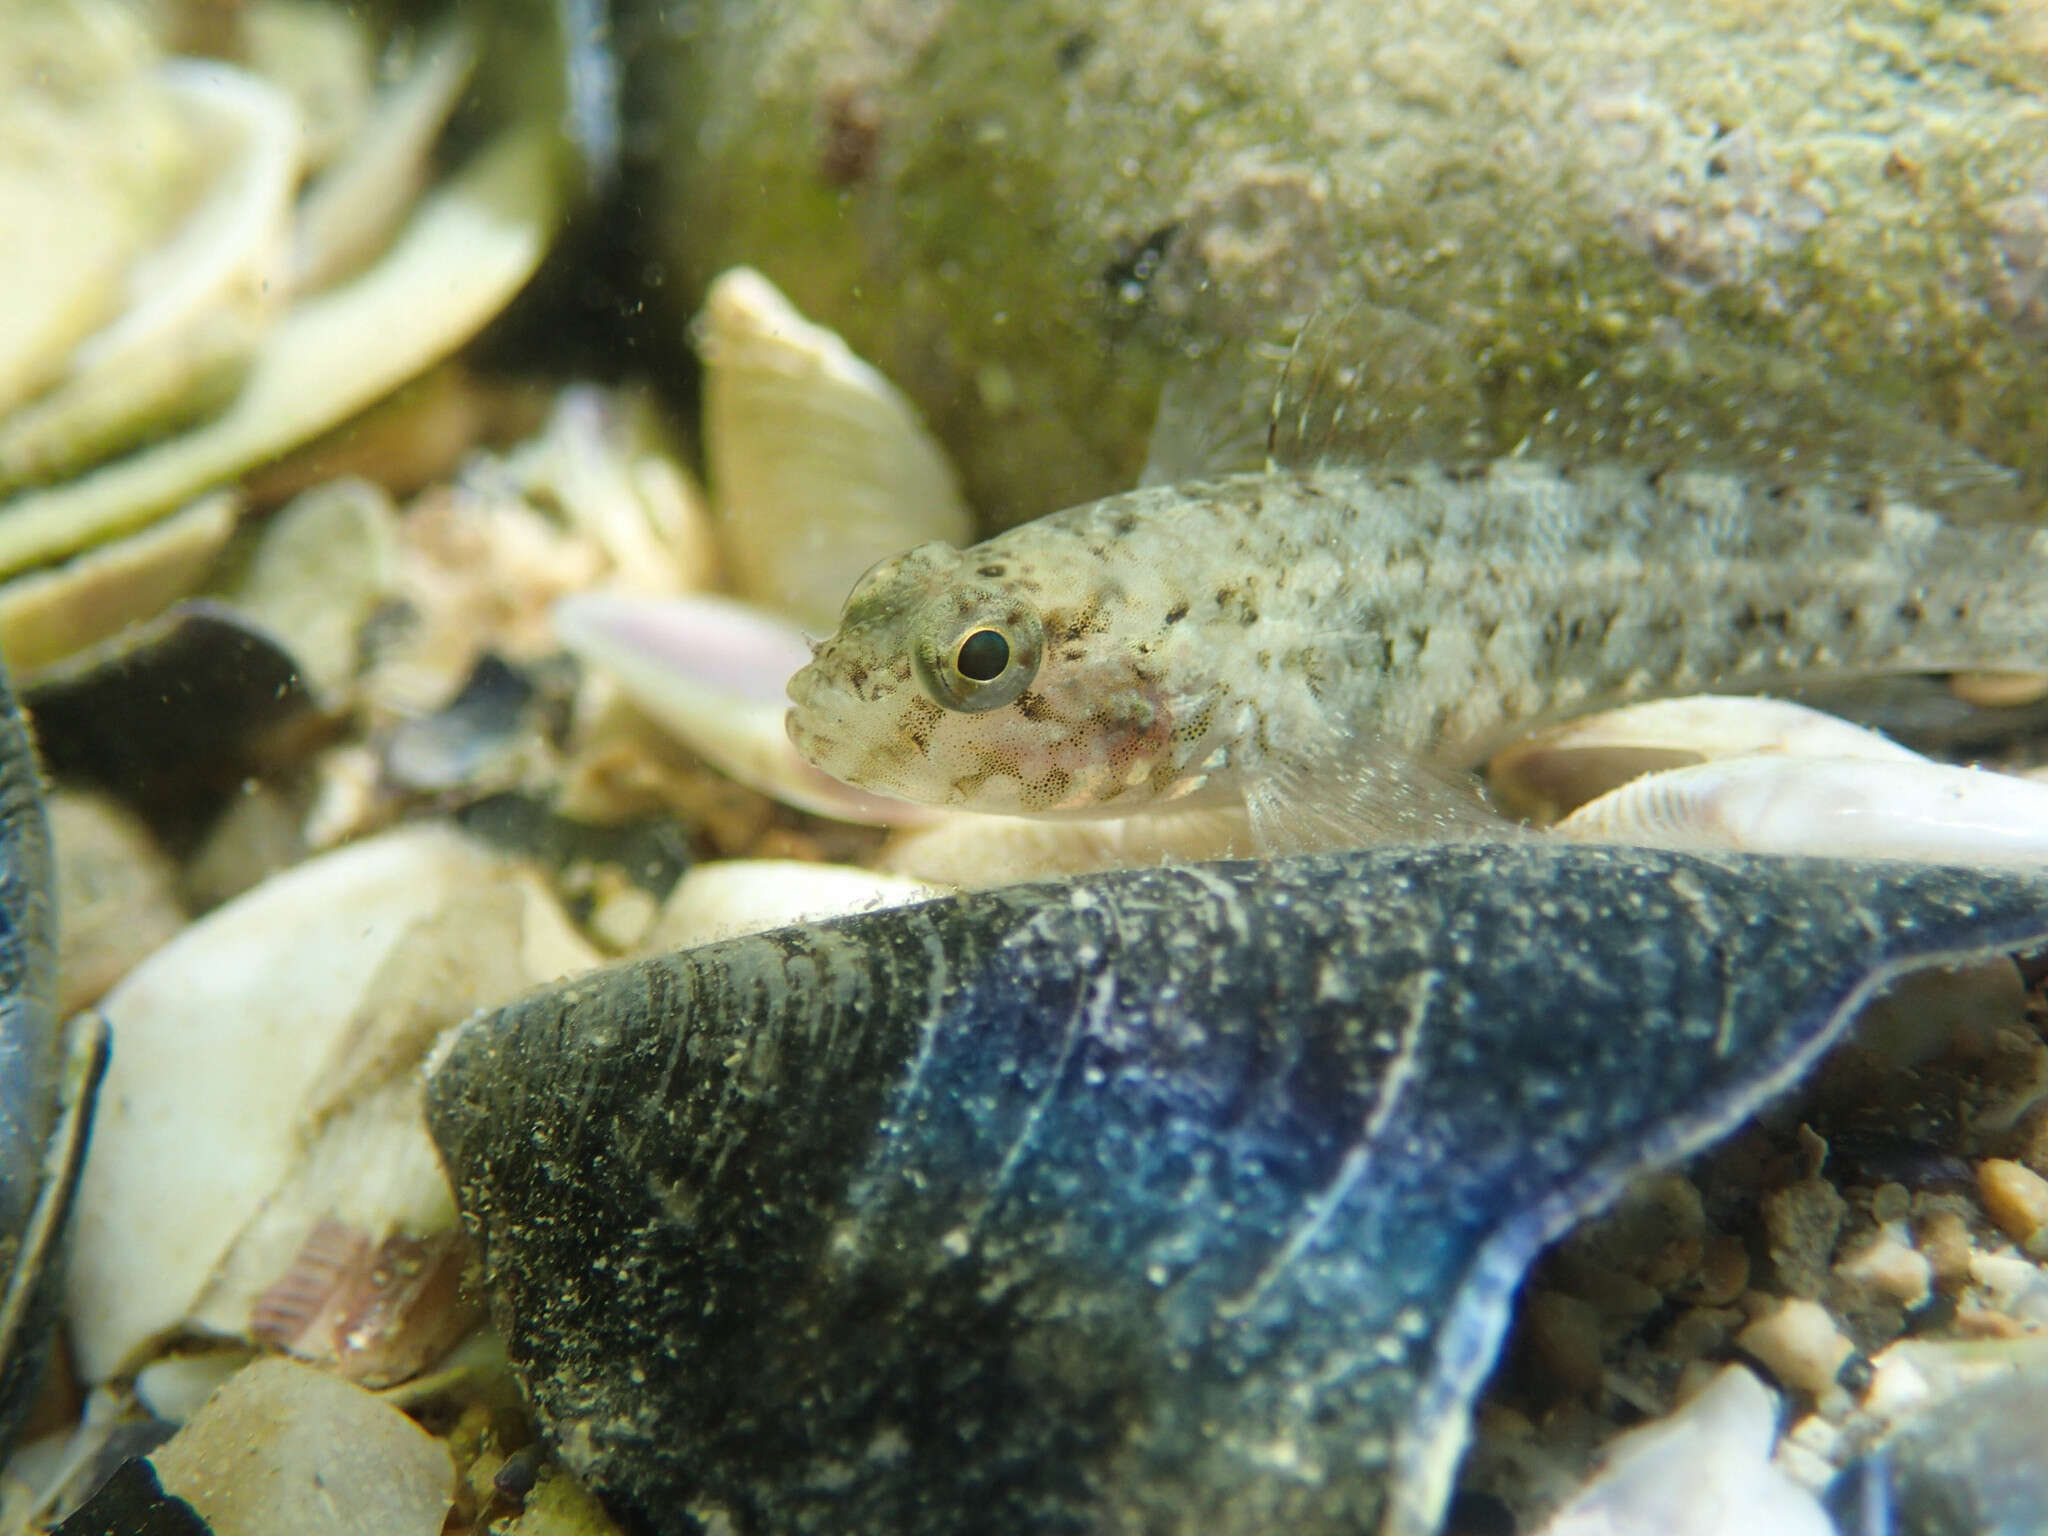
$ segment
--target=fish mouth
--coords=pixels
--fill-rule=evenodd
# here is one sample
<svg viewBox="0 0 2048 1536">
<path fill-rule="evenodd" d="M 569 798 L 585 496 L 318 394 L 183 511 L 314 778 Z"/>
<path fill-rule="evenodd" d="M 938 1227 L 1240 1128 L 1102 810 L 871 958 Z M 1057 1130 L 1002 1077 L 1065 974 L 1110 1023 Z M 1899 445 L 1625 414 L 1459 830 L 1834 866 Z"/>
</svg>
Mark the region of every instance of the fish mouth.
<svg viewBox="0 0 2048 1536">
<path fill-rule="evenodd" d="M 796 709 L 807 708 L 814 699 L 823 679 L 818 674 L 818 668 L 815 659 L 811 662 L 801 667 L 790 677 L 785 688 L 785 695 Z"/>
<path fill-rule="evenodd" d="M 840 755 L 840 742 L 831 727 L 843 721 L 844 692 L 818 664 L 812 663 L 793 674 L 785 689 L 791 705 L 785 715 L 785 732 L 801 757 L 814 767 L 843 779 L 829 762 Z"/>
</svg>

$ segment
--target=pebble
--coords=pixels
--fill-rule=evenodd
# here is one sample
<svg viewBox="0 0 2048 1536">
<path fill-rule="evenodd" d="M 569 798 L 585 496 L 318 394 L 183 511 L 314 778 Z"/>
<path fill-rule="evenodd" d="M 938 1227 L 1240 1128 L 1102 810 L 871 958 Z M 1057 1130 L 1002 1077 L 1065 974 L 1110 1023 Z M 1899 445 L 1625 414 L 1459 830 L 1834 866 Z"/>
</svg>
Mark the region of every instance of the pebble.
<svg viewBox="0 0 2048 1536">
<path fill-rule="evenodd" d="M 438 1536 L 451 1501 L 455 1475 L 446 1448 L 415 1422 L 362 1389 L 317 1369 L 278 1359 L 264 1359 L 232 1376 L 188 1425 L 149 1458 L 163 1490 L 191 1506 L 217 1536 L 267 1536 L 286 1531 L 302 1536 Z"/>
<path fill-rule="evenodd" d="M 1873 1218 L 1881 1223 L 1891 1223 L 1901 1221 L 1911 1213 L 1911 1192 L 1901 1183 L 1889 1182 L 1880 1185 L 1872 1192 L 1870 1205 Z"/>
<path fill-rule="evenodd" d="M 1531 1354 L 1549 1376 L 1575 1393 L 1596 1393 L 1602 1385 L 1602 1343 L 1599 1313 L 1587 1302 L 1560 1292 L 1547 1290 L 1535 1292 L 1526 1303 L 1522 1319 L 1523 1337 Z"/>
<path fill-rule="evenodd" d="M 1928 1258 L 1936 1288 L 1945 1293 L 1954 1292 L 1970 1282 L 1974 1243 L 1968 1224 L 1959 1212 L 1946 1208 L 1936 1208 L 1921 1214 L 1914 1227 L 1918 1247 Z"/>
<path fill-rule="evenodd" d="M 1540 1531 L 1540 1536 L 1754 1536 L 1833 1536 L 1827 1516 L 1811 1495 L 1771 1463 L 1777 1405 L 1773 1395 L 1748 1369 L 1726 1367 L 1676 1413 L 1623 1435 L 1608 1448 L 1602 1469 Z"/>
<path fill-rule="evenodd" d="M 1933 1269 L 1927 1257 L 1915 1249 L 1900 1230 L 1887 1225 L 1871 1240 L 1836 1266 L 1835 1273 L 1874 1296 L 1908 1310 L 1922 1305 L 1932 1295 Z"/>
<path fill-rule="evenodd" d="M 1979 1193 L 1988 1215 L 2001 1230 L 2032 1252 L 2039 1246 L 2044 1228 L 2048 1228 L 2048 1181 L 2022 1164 L 2008 1159 L 1992 1158 L 1979 1163 L 1977 1171 Z"/>
<path fill-rule="evenodd" d="M 1736 1346 L 1759 1361 L 1785 1386 L 1819 1397 L 1834 1385 L 1838 1370 L 1854 1351 L 1853 1343 L 1840 1333 L 1826 1308 L 1811 1299 L 1792 1297 L 1760 1316 L 1736 1336 Z"/>
<path fill-rule="evenodd" d="M 1794 1296 L 1815 1297 L 1825 1289 L 1830 1261 L 1849 1206 L 1830 1181 L 1811 1176 L 1765 1195 L 1761 1203 L 1762 1218 L 1779 1284 Z"/>
<path fill-rule="evenodd" d="M 1747 1249 L 1741 1239 L 1731 1234 L 1722 1234 L 1709 1239 L 1704 1248 L 1699 1269 L 1699 1285 L 1694 1299 L 1706 1307 L 1725 1307 L 1743 1293 L 1749 1284 L 1750 1262 Z"/>
</svg>

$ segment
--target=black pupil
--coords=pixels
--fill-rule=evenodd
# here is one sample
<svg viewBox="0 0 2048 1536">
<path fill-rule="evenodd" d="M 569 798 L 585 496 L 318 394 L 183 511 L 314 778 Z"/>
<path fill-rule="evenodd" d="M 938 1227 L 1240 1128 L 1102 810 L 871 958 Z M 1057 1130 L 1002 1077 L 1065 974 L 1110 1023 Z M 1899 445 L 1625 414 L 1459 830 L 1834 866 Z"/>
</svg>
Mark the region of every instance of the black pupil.
<svg viewBox="0 0 2048 1536">
<path fill-rule="evenodd" d="M 956 667 L 962 677 L 975 682 L 990 682 L 1001 676 L 1009 664 L 1010 650 L 1007 640 L 998 631 L 983 629 L 970 634 L 960 645 L 956 659 Z"/>
</svg>

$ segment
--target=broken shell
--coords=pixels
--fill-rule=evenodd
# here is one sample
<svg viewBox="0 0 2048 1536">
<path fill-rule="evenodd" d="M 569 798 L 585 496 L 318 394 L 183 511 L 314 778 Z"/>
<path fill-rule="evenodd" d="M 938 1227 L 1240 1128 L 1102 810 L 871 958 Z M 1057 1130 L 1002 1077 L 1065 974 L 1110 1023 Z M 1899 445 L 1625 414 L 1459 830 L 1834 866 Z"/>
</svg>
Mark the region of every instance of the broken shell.
<svg viewBox="0 0 2048 1536">
<path fill-rule="evenodd" d="M 1505 807 L 1520 816 L 1547 823 L 1643 775 L 1739 756 L 1762 755 L 1916 761 L 1918 755 L 1876 732 L 1800 704 L 1767 698 L 1700 695 L 1646 702 L 1577 718 L 1519 741 L 1494 755 L 1486 766 L 1489 783 Z"/>
<path fill-rule="evenodd" d="M 259 78 L 214 61 L 173 60 L 158 69 L 160 87 L 195 122 L 197 143 L 216 169 L 212 185 L 168 240 L 134 264 L 127 276 L 128 306 L 114 321 L 79 344 L 59 385 L 0 423 L 0 487 L 48 481 L 209 412 L 234 393 L 262 332 L 286 302 L 290 209 L 299 171 L 299 124 L 291 99 Z"/>
<path fill-rule="evenodd" d="M 1979 1352 L 1983 1379 L 1928 1396 L 1866 1455 L 1845 1469 L 1828 1493 L 1841 1530 L 1883 1532 L 1887 1536 L 1943 1536 L 1950 1532 L 2019 1533 L 2038 1530 L 2048 1503 L 2048 1373 L 2041 1360 L 2039 1339 L 2013 1341 Z M 1909 1346 L 1894 1346 L 1889 1357 Z"/>
<path fill-rule="evenodd" d="M 350 136 L 345 157 L 328 168 L 306 194 L 298 210 L 292 260 L 292 285 L 298 292 L 317 292 L 366 265 L 383 247 L 427 182 L 432 149 L 461 95 L 475 61 L 475 48 L 466 30 L 451 26 L 427 44 L 404 78 L 386 87 L 366 123 Z"/>
<path fill-rule="evenodd" d="M 240 390 L 225 410 L 193 429 L 65 483 L 0 502 L 0 574 L 36 566 L 140 527 L 210 486 L 333 426 L 433 364 L 467 339 L 525 283 L 545 248 L 556 214 L 554 156 L 546 130 L 530 127 L 508 131 L 423 202 L 384 256 L 358 278 L 293 306 L 263 337 Z"/>
<path fill-rule="evenodd" d="M 1912 760 L 1749 757 L 1695 765 L 1637 779 L 1579 808 L 1552 829 L 1561 838 L 1675 848 L 1716 849 L 1990 865 L 2037 865 L 2048 861 L 2048 784 L 1983 770 Z"/>
<path fill-rule="evenodd" d="M 746 786 L 815 814 L 863 823 L 926 824 L 943 814 L 847 786 L 805 762 L 790 742 L 785 724 L 788 680 L 808 659 L 809 647 L 797 631 L 771 614 L 730 599 L 701 594 L 663 600 L 591 592 L 563 599 L 553 610 L 555 630 L 565 648 L 616 677 L 632 703 L 710 763 Z"/>
<path fill-rule="evenodd" d="M 347 700 L 361 654 L 361 634 L 373 614 L 391 597 L 397 574 L 397 515 L 386 492 L 371 482 L 351 478 L 329 481 L 304 492 L 281 510 L 263 531 L 252 560 L 232 599 L 233 604 L 282 640 L 297 664 L 303 682 L 322 707 L 332 710 Z"/>
<path fill-rule="evenodd" d="M 303 745 L 313 707 L 294 660 L 271 636 L 220 604 L 194 600 L 46 669 L 23 689 L 45 760 L 55 777 L 110 788 L 153 818 L 190 818 L 237 788 L 246 776 Z"/>
<path fill-rule="evenodd" d="M 1254 849 L 1248 817 L 1240 810 L 1165 811 L 1123 818 L 1065 821 L 973 814 L 948 815 L 927 827 L 910 827 L 891 840 L 879 857 L 880 866 L 897 875 L 954 887 L 980 889 L 1019 881 L 1179 862 L 1249 855 Z"/>
<path fill-rule="evenodd" d="M 659 595 L 709 586 L 717 570 L 716 536 L 701 494 L 665 443 L 651 402 L 643 396 L 577 384 L 561 390 L 543 432 L 505 457 L 505 467 L 519 492 L 530 502 L 557 507 L 567 523 L 602 549 L 613 566 L 606 585 L 627 591 Z"/>
<path fill-rule="evenodd" d="M 64 1018 L 93 1003 L 135 965 L 171 939 L 185 925 L 176 867 L 133 813 L 109 797 L 59 789 L 49 797 L 48 810 L 56 864 L 57 907 L 63 918 L 59 936 L 59 1012 Z"/>
<path fill-rule="evenodd" d="M 809 322 L 758 272 L 737 267 L 712 282 L 698 324 L 698 344 L 705 363 L 705 448 L 727 563 L 737 592 L 824 633 L 832 629 L 854 581 L 876 561 L 928 540 L 969 543 L 972 531 L 954 470 L 908 400 L 831 331 Z"/>
<path fill-rule="evenodd" d="M 158 614 L 201 587 L 232 535 L 241 504 L 233 492 L 212 492 L 166 519 L 112 544 L 91 549 L 60 565 L 21 575 L 0 586 L 0 654 L 25 679 Z"/>
<path fill-rule="evenodd" d="M 99 0 L 70 5 L 12 6 L 0 20 L 0 228 L 35 232 L 35 238 L 11 238 L 0 253 L 0 279 L 8 300 L 0 309 L 0 415 L 11 411 L 61 378 L 74 346 L 121 311 L 124 275 L 135 259 L 173 229 L 207 169 L 193 123 L 166 91 L 154 69 L 156 50 L 143 17 L 126 7 Z"/>
<path fill-rule="evenodd" d="M 336 1244 L 308 1243 L 324 1221 L 348 1228 L 373 1250 L 396 1233 L 420 1240 L 452 1230 L 453 1208 L 420 1122 L 409 1066 L 437 1031 L 471 1009 L 595 960 L 535 882 L 442 826 L 405 828 L 296 867 L 195 924 L 130 974 L 103 1002 L 119 1040 L 101 1127 L 84 1183 L 66 1302 L 80 1374 L 97 1383 L 135 1364 L 149 1343 L 182 1325 L 242 1338 L 259 1332 L 345 1364 L 391 1342 L 387 1334 L 343 1348 L 333 1322 L 360 1318 L 383 1299 L 367 1292 L 309 1297 L 313 1270 L 327 1263 L 332 1292 L 355 1283 L 347 1266 L 330 1263 Z M 300 1323 L 285 1340 L 278 1282 L 294 1276 Z M 363 1372 L 380 1375 L 387 1361 L 378 1355 Z"/>
<path fill-rule="evenodd" d="M 1059 1528 L 1231 1533 L 1432 1532 L 1518 1286 L 1534 1253 L 1635 1178 L 1715 1139 L 1800 1075 L 1875 987 L 1935 956 L 1998 951 L 2048 934 L 2040 878 L 1832 862 L 1713 858 L 1529 843 L 1383 850 L 1325 858 L 1169 868 L 952 898 L 742 938 L 577 979 L 465 1023 L 430 1066 L 429 1117 L 482 1255 L 512 1359 L 561 1456 L 616 1508 L 663 1532 L 722 1523 L 787 1533 Z"/>
</svg>

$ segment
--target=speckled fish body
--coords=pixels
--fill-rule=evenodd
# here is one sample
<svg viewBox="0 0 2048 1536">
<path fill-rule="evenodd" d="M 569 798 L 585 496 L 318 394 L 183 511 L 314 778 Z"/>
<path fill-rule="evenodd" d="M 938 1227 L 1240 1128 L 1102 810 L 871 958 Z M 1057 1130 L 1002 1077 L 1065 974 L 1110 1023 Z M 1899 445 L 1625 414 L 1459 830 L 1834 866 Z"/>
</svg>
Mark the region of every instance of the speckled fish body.
<svg viewBox="0 0 2048 1536">
<path fill-rule="evenodd" d="M 1476 1391 L 1494 1363 L 1514 1292 L 1536 1252 L 1644 1172 L 1707 1144 L 1801 1075 L 1872 990 L 1911 968 L 2038 942 L 2048 931 L 2048 878 L 1870 864 L 1575 847 L 1526 841 L 1192 866 L 1008 888 L 729 941 L 573 980 L 465 1025 L 430 1074 L 428 1109 L 521 1377 L 554 1442 L 579 1475 L 655 1531 L 950 1536 L 987 1531 L 1164 1536 L 1424 1536 L 1438 1525 Z"/>
<path fill-rule="evenodd" d="M 1953 526 L 1905 504 L 1864 503 L 1820 489 L 1786 494 L 1727 475 L 1590 468 L 1574 472 L 1506 460 L 1469 475 L 1333 467 L 1140 490 L 1032 522 L 963 552 L 929 544 L 874 569 L 851 593 L 838 631 L 791 683 L 791 735 L 807 758 L 838 777 L 889 796 L 1014 815 L 1113 815 L 1222 802 L 1247 806 L 1268 850 L 1434 829 L 1456 776 L 1513 731 L 1578 709 L 1657 694 L 1740 688 L 1832 674 L 2041 666 L 2048 658 L 2048 539 L 2028 529 Z"/>
</svg>

